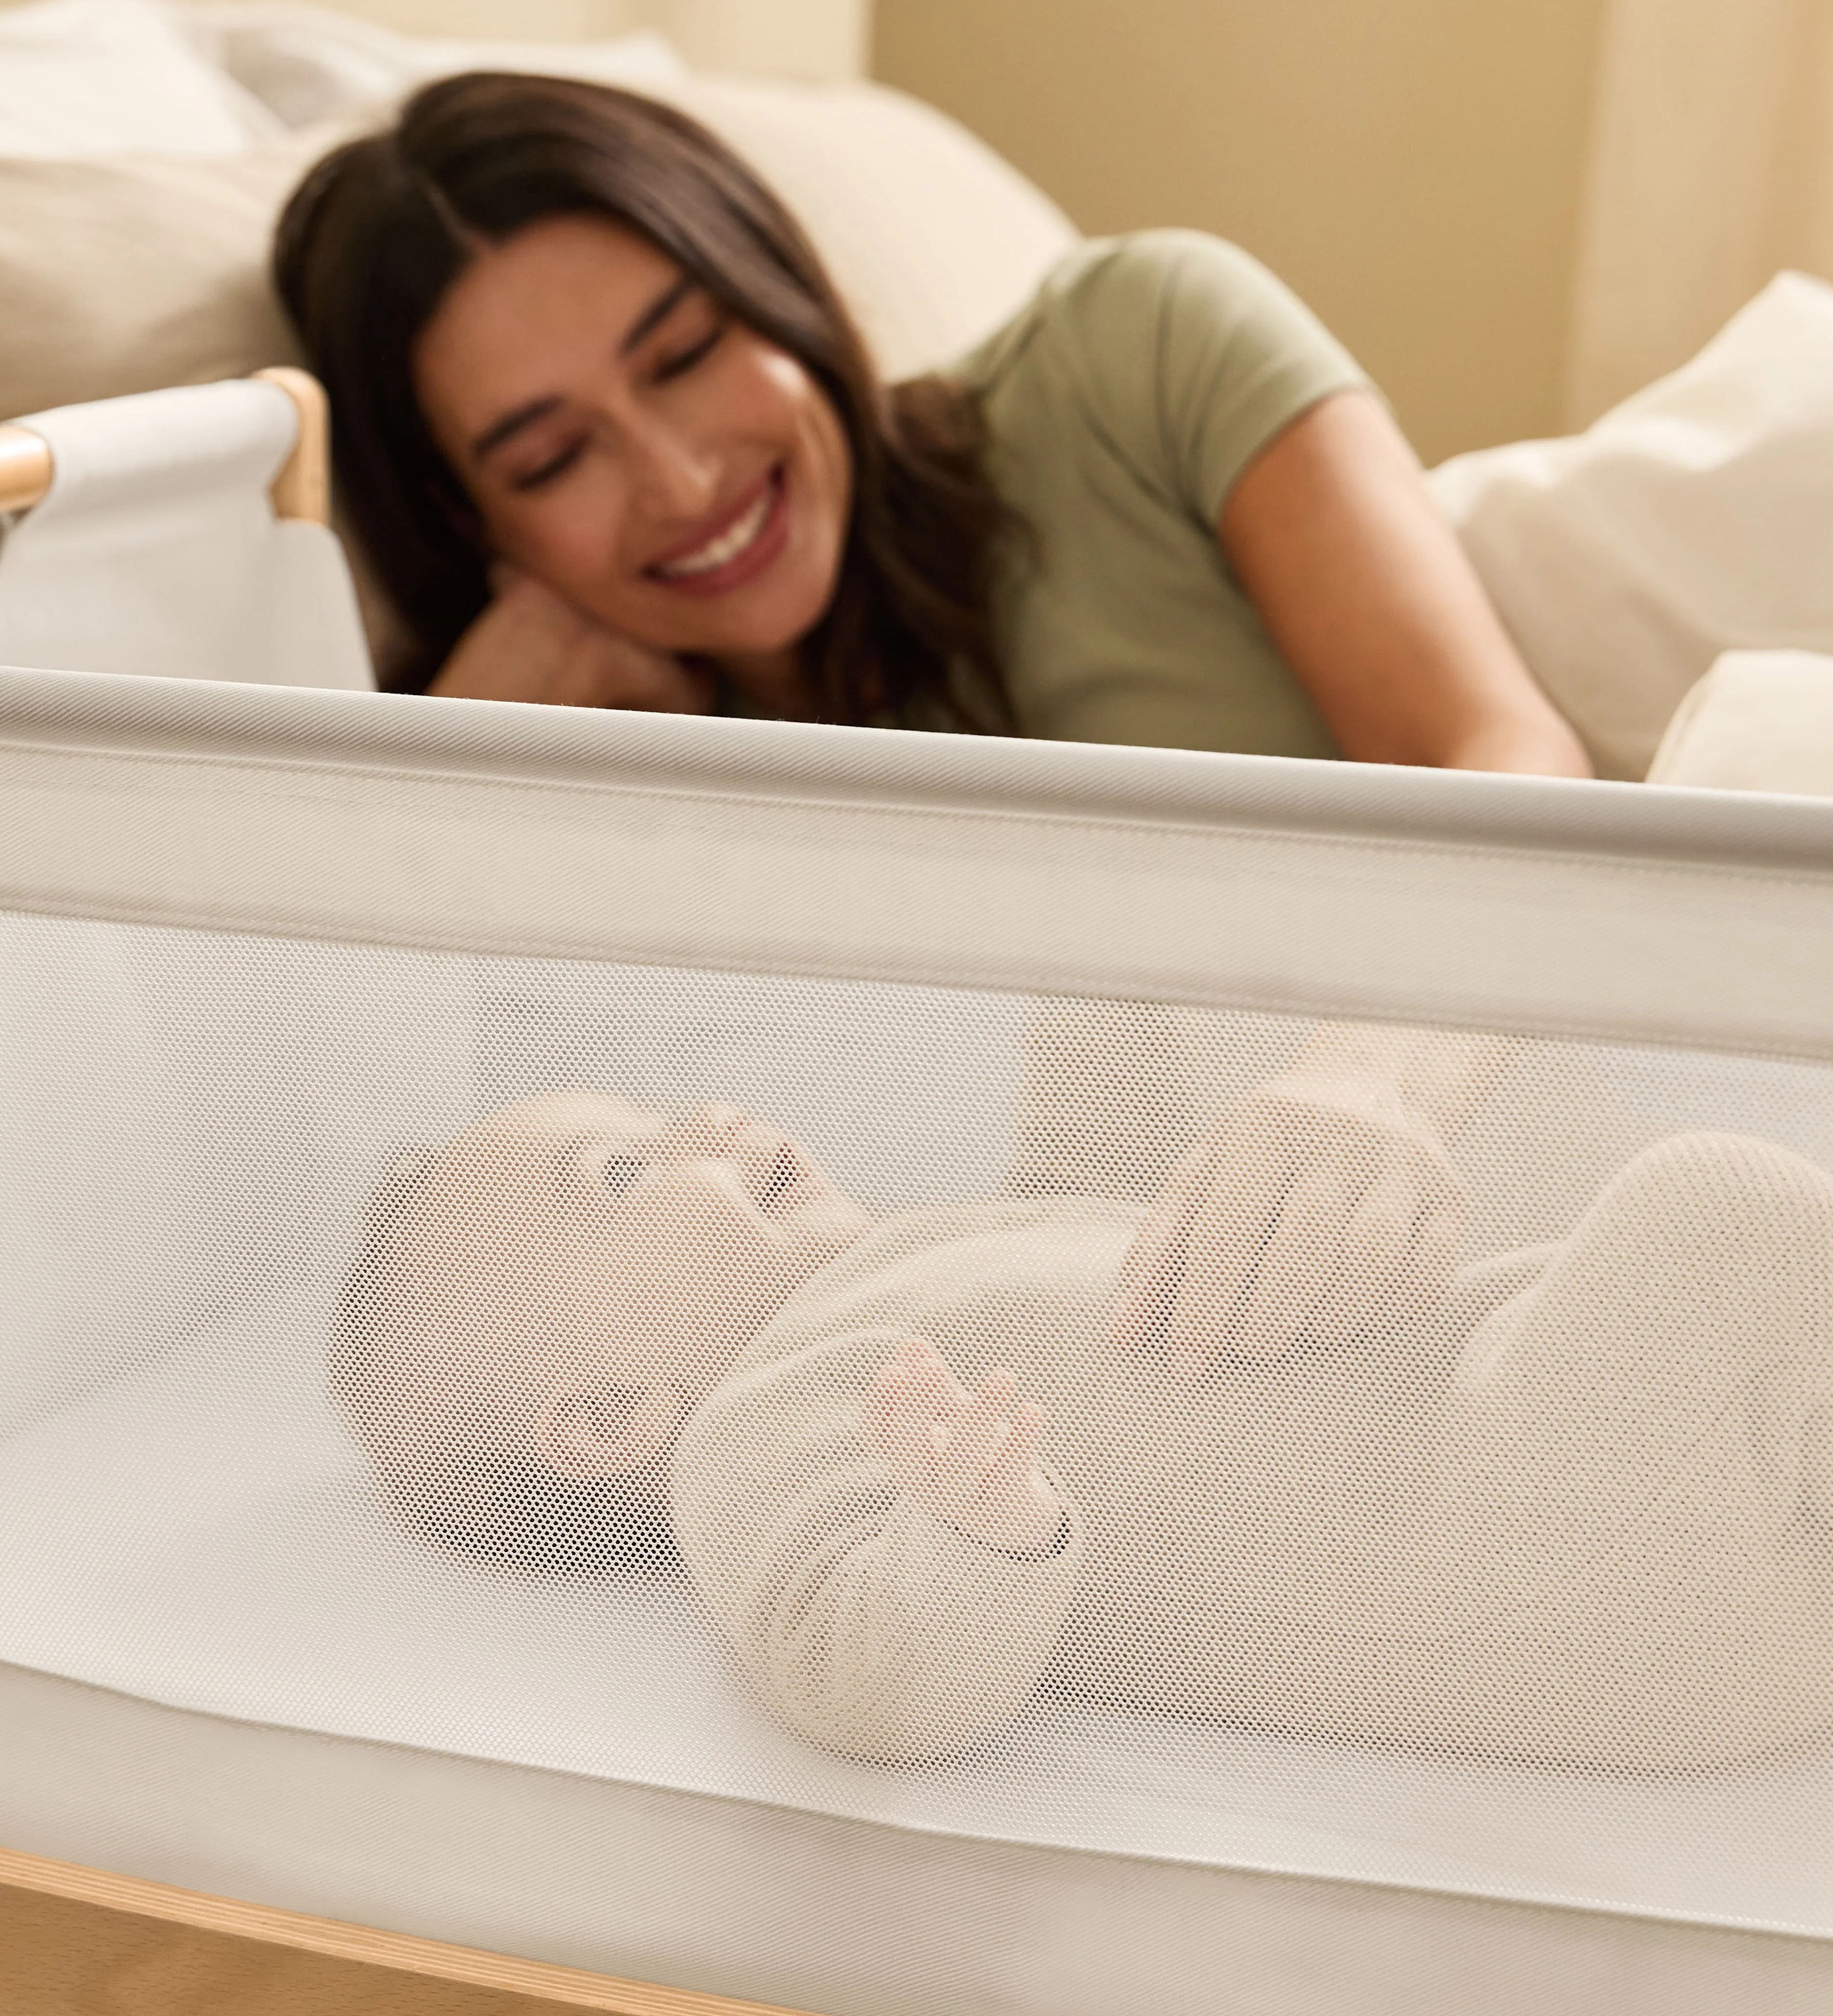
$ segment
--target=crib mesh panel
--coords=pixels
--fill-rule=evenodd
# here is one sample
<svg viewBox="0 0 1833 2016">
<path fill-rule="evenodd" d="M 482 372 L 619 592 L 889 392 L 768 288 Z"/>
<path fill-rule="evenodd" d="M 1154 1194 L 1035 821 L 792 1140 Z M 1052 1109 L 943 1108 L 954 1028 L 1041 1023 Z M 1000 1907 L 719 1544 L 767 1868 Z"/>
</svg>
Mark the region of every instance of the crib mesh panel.
<svg viewBox="0 0 1833 2016">
<path fill-rule="evenodd" d="M 1316 1873 L 1382 1876 L 1398 1844 L 1430 1881 L 1444 1841 L 1479 1863 L 1507 1836 L 1515 1892 L 1820 1924 L 1833 1885 L 1833 1072 L 1803 1063 L 1096 1000 L 584 961 L 490 959 L 9 915 L 0 920 L 0 1221 L 10 1315 L 0 1348 L 0 1658 L 206 1712 L 963 1832 L 1201 1860 L 1314 1862 L 1252 1844 L 1251 1815 L 1345 1842 Z"/>
</svg>

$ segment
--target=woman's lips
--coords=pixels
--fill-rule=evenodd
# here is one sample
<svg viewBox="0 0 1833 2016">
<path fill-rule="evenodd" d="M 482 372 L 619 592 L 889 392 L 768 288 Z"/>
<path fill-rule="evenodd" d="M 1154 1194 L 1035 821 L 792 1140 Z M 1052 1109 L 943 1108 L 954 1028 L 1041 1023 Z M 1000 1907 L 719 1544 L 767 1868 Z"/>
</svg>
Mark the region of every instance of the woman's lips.
<svg viewBox="0 0 1833 2016">
<path fill-rule="evenodd" d="M 790 514 L 785 473 L 780 465 L 761 482 L 754 495 L 741 504 L 714 533 L 691 548 L 651 563 L 643 572 L 657 586 L 691 596 L 708 597 L 729 592 L 754 579 L 778 556 L 787 538 Z"/>
</svg>

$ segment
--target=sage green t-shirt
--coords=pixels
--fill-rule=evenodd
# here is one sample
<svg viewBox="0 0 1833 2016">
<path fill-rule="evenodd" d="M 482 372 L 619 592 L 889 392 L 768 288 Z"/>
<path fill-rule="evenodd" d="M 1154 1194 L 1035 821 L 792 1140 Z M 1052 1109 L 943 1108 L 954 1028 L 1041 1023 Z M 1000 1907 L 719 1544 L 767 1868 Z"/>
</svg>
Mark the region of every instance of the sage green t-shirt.
<svg viewBox="0 0 1833 2016">
<path fill-rule="evenodd" d="M 998 643 L 1017 732 L 1029 737 L 1317 757 L 1341 753 L 1226 563 L 1214 528 L 1233 484 L 1259 452 L 1305 410 L 1331 393 L 1367 383 L 1352 359 L 1305 306 L 1267 270 L 1237 247 L 1196 231 L 1161 230 L 1089 243 L 1064 257 L 1019 315 L 946 374 L 978 391 L 990 433 L 989 473 L 1029 530 L 1008 552 L 995 597 Z"/>
</svg>

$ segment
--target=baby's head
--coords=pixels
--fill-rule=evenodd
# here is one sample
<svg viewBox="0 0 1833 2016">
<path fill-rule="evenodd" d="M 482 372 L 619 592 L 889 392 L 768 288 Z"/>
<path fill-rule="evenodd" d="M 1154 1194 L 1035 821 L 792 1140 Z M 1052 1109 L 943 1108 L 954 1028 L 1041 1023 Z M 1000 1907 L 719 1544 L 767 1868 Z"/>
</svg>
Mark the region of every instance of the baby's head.
<svg viewBox="0 0 1833 2016">
<path fill-rule="evenodd" d="M 680 1426 L 793 1291 L 870 1224 L 790 1140 L 730 1108 L 711 1105 L 674 1121 L 601 1094 L 550 1095 L 502 1110 L 469 1129 L 384 1183 L 341 1303 L 332 1346 L 333 1383 L 394 1506 L 422 1535 L 492 1559 L 574 1570 L 669 1555 L 666 1473 Z"/>
</svg>

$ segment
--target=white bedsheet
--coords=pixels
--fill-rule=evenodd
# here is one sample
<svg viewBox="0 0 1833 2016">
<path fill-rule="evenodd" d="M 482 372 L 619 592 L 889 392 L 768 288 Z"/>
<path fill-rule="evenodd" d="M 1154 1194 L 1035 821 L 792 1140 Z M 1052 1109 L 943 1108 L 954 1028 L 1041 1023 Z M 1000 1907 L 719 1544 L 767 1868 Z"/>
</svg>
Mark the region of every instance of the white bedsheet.
<svg viewBox="0 0 1833 2016">
<path fill-rule="evenodd" d="M 0 1661 L 205 1714 L 632 1785 L 736 1799 L 953 1837 L 1354 1881 L 1833 1935 L 1833 1762 L 1800 1762 L 1690 1784 L 1611 1785 L 1543 1774 L 1394 1759 L 1045 1705 L 973 1771 L 879 1772 L 827 1756 L 775 1729 L 747 1701 L 680 1589 L 666 1582 L 546 1582 L 446 1559 L 399 1535 L 373 1502 L 358 1460 L 319 1391 L 318 1309 L 267 1310 L 0 1443 Z"/>
</svg>

